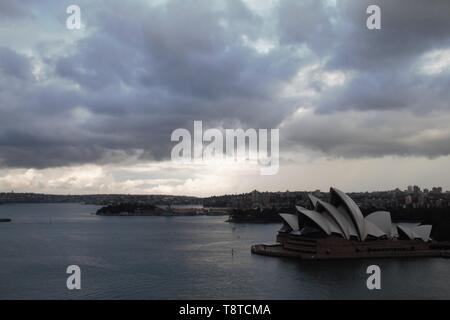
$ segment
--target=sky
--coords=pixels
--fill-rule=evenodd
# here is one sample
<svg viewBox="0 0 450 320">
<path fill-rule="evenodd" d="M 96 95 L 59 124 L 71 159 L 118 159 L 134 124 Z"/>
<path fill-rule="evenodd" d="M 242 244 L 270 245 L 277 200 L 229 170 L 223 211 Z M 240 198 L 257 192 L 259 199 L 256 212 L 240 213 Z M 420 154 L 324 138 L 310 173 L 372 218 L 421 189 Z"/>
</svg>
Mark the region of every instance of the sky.
<svg viewBox="0 0 450 320">
<path fill-rule="evenodd" d="M 94 1 L 2 0 L 0 4 L 0 191 L 31 192 L 66 194 L 113 193 L 168 194 L 203 196 L 247 192 L 255 189 L 263 191 L 326 190 L 332 186 L 348 191 L 388 190 L 409 185 L 450 187 L 450 2 L 446 0 L 151 0 L 98 0 Z M 198 163 L 173 163 L 171 133 L 178 128 L 191 129 L 197 119 L 207 128 L 280 129 L 280 169 L 277 175 L 262 176 L 258 167 L 250 164 L 209 160 Z M 381 30 L 368 30 L 366 8 L 373 3 L 381 7 Z M 68 30 L 66 8 L 73 4 L 80 6 L 82 26 L 81 30 Z"/>
</svg>

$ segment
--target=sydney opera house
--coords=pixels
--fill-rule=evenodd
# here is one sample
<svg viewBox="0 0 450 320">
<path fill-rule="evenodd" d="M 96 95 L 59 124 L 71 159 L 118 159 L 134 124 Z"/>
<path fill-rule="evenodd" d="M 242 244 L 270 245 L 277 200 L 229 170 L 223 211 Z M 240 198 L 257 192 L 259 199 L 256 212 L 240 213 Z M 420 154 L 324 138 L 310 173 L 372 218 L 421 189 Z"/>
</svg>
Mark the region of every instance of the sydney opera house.
<svg viewBox="0 0 450 320">
<path fill-rule="evenodd" d="M 328 203 L 312 195 L 308 195 L 310 204 L 308 208 L 297 206 L 297 214 L 280 214 L 284 222 L 283 226 L 277 236 L 277 244 L 271 245 L 256 245 L 252 247 L 252 252 L 266 255 L 292 257 L 307 259 L 358 258 L 372 257 L 429 256 L 439 256 L 448 254 L 444 247 L 433 241 L 430 237 L 432 226 L 418 223 L 392 223 L 390 212 L 382 211 L 374 212 L 364 217 L 358 205 L 345 193 L 335 188 L 330 188 L 331 201 Z"/>
</svg>

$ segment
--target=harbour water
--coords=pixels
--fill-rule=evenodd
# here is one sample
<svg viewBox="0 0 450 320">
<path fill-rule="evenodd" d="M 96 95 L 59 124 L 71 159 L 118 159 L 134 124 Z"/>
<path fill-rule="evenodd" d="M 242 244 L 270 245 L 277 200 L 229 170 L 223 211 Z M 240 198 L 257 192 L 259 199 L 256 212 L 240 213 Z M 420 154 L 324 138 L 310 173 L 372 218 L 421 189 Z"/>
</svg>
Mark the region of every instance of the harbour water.
<svg viewBox="0 0 450 320">
<path fill-rule="evenodd" d="M 0 218 L 13 218 L 11 223 L 0 223 L 0 299 L 353 299 L 450 299 L 450 260 L 438 258 L 325 261 L 299 261 L 266 257 L 250 254 L 250 248 L 253 243 L 273 243 L 276 232 L 280 226 L 276 224 L 227 224 L 225 216 L 171 217 L 101 217 L 90 214 L 98 207 L 78 204 L 16 204 L 12 205 L 0 205 Z M 66 287 L 66 268 L 70 265 L 78 265 L 81 269 L 82 290 L 69 291 Z M 382 290 L 369 291 L 366 285 L 366 268 L 373 264 L 380 265 Z"/>
</svg>

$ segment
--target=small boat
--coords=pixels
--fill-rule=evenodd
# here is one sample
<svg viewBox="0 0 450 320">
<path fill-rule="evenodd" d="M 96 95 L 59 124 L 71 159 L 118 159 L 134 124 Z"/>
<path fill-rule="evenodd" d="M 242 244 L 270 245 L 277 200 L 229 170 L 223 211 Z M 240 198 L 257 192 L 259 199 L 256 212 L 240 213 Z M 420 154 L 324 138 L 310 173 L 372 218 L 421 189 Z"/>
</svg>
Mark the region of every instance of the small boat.
<svg viewBox="0 0 450 320">
<path fill-rule="evenodd" d="M 0 222 L 11 222 L 11 219 L 7 218 L 0 218 Z"/>
</svg>

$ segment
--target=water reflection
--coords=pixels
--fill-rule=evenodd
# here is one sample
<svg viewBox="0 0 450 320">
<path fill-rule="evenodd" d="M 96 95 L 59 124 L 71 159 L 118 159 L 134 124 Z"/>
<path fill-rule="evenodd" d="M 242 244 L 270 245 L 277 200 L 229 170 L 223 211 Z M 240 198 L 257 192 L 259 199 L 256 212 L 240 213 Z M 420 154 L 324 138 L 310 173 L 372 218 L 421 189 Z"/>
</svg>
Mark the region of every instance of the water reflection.
<svg viewBox="0 0 450 320">
<path fill-rule="evenodd" d="M 321 261 L 300 261 L 259 256 L 250 254 L 250 246 L 255 243 L 273 242 L 278 225 L 235 225 L 224 222 L 225 217 L 100 217 L 89 214 L 97 207 L 75 204 L 36 205 L 0 205 L 0 216 L 10 215 L 14 223 L 0 225 L 0 264 L 0 298 L 132 299 L 345 299 L 349 298 L 366 299 L 391 298 L 450 298 L 450 260 L 440 259 L 396 259 Z M 78 264 L 82 269 L 82 291 L 70 292 L 65 288 L 66 275 L 65 269 L 69 264 Z M 382 272 L 382 291 L 369 291 L 366 287 L 366 268 L 372 264 L 380 265 Z"/>
</svg>

